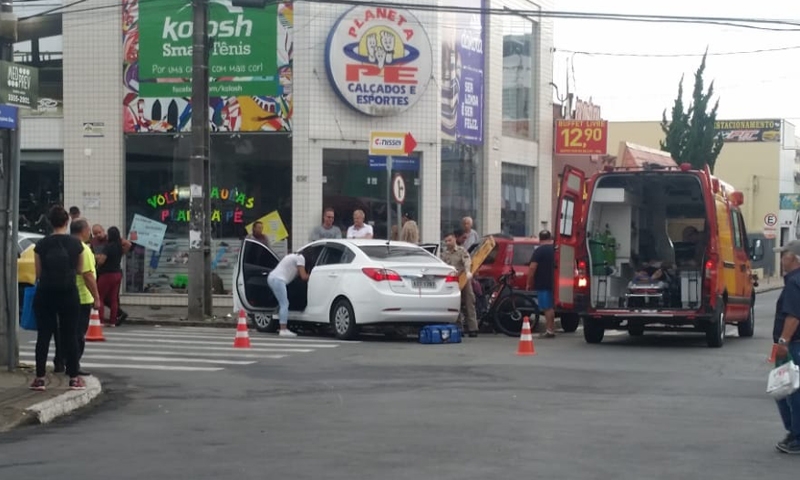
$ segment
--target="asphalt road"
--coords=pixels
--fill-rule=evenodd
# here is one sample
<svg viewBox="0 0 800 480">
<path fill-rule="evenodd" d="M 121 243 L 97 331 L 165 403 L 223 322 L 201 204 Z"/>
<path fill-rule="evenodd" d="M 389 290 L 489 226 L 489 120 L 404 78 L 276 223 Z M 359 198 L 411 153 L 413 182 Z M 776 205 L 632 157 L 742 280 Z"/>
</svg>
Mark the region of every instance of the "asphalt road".
<svg viewBox="0 0 800 480">
<path fill-rule="evenodd" d="M 755 339 L 730 338 L 722 350 L 707 349 L 702 335 L 649 334 L 641 338 L 609 337 L 600 345 L 586 345 L 580 334 L 563 334 L 554 340 L 536 340 L 536 357 L 515 357 L 516 339 L 486 336 L 457 345 L 437 346 L 378 341 L 318 348 L 211 371 L 181 371 L 98 368 L 109 394 L 98 408 L 52 425 L 25 429 L 0 437 L 0 474 L 1 478 L 122 479 L 369 479 L 509 479 L 518 478 L 599 479 L 741 479 L 754 477 L 795 478 L 800 460 L 776 452 L 773 444 L 784 435 L 774 403 L 765 394 L 772 317 L 777 291 L 759 296 Z M 120 343 L 123 328 L 110 332 L 106 349 Z M 275 338 L 253 333 L 255 343 Z M 142 330 L 145 341 L 155 330 Z"/>
</svg>

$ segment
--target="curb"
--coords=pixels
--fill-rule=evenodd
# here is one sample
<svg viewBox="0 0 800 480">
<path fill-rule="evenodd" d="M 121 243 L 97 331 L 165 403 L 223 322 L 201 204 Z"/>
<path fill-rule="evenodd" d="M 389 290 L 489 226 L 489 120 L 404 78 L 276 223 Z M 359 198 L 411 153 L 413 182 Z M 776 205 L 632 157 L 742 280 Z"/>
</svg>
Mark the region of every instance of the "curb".
<svg viewBox="0 0 800 480">
<path fill-rule="evenodd" d="M 773 286 L 770 286 L 756 291 L 756 295 L 769 292 L 782 289 L 784 285 L 777 285 Z"/>
<path fill-rule="evenodd" d="M 87 405 L 102 393 L 102 383 L 96 378 L 92 376 L 83 377 L 86 384 L 86 389 L 82 391 L 69 391 L 55 397 L 39 403 L 25 409 L 25 413 L 34 423 L 47 424 L 60 417 L 68 414 L 78 409 Z"/>
</svg>

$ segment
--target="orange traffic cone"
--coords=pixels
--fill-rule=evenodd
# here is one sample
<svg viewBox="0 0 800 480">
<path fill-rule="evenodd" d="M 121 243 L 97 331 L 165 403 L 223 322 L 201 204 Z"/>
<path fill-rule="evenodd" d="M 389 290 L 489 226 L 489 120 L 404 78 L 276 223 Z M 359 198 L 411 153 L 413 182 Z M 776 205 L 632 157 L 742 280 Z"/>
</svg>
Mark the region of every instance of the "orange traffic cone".
<svg viewBox="0 0 800 480">
<path fill-rule="evenodd" d="M 251 348 L 251 345 L 248 331 L 246 315 L 244 310 L 242 309 L 239 314 L 237 329 L 234 342 L 234 348 Z"/>
<path fill-rule="evenodd" d="M 99 313 L 95 308 L 91 310 L 89 325 L 85 339 L 87 341 L 105 341 L 103 334 L 102 325 L 100 320 Z"/>
<path fill-rule="evenodd" d="M 519 341 L 517 355 L 524 356 L 529 356 L 536 355 L 531 329 L 529 321 L 529 317 L 525 316 L 523 320 L 523 325 Z"/>
<path fill-rule="evenodd" d="M 776 361 L 778 346 L 778 344 L 773 344 L 772 347 L 771 352 L 767 360 L 768 363 L 775 363 Z"/>
</svg>

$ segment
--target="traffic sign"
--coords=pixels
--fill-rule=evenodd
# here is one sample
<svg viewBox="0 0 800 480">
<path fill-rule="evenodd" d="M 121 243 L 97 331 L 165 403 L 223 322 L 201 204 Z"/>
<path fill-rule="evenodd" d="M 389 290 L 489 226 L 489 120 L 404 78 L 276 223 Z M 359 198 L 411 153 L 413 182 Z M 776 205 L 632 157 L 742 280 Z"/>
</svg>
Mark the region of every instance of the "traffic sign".
<svg viewBox="0 0 800 480">
<path fill-rule="evenodd" d="M 399 204 L 403 204 L 406 194 L 406 190 L 405 183 L 403 177 L 399 174 L 395 174 L 392 183 L 392 189 L 393 195 L 395 202 Z"/>
<path fill-rule="evenodd" d="M 411 155 L 417 147 L 417 143 L 413 136 L 410 132 L 392 132 L 372 131 L 370 135 L 369 156 L 396 156 L 403 157 Z"/>
<path fill-rule="evenodd" d="M 764 218 L 764 225 L 769 227 L 773 227 L 777 225 L 778 221 L 778 217 L 776 214 L 772 213 L 768 213 Z"/>
</svg>

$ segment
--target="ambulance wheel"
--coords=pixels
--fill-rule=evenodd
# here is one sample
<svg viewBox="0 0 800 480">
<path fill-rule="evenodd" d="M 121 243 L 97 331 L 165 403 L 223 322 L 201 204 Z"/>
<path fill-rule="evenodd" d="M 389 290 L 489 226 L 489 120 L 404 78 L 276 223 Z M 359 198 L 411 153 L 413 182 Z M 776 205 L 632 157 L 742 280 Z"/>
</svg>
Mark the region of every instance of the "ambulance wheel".
<svg viewBox="0 0 800 480">
<path fill-rule="evenodd" d="M 604 326 L 602 321 L 592 320 L 586 321 L 585 319 L 583 328 L 584 336 L 586 342 L 592 344 L 597 344 L 601 343 L 604 337 Z"/>
<path fill-rule="evenodd" d="M 277 316 L 269 315 L 265 313 L 256 313 L 251 315 L 252 322 L 257 331 L 264 333 L 273 333 L 277 332 L 279 322 Z"/>
<path fill-rule="evenodd" d="M 580 317 L 576 314 L 564 314 L 560 317 L 562 329 L 567 333 L 571 333 L 576 331 L 580 323 Z"/>
<path fill-rule="evenodd" d="M 711 321 L 706 331 L 707 346 L 710 348 L 721 348 L 724 344 L 726 327 L 725 318 L 725 307 L 724 302 L 720 299 L 717 304 L 717 310 L 711 319 Z"/>
<path fill-rule="evenodd" d="M 755 298 L 751 302 L 749 309 L 748 317 L 745 321 L 741 322 L 737 325 L 739 337 L 753 337 L 755 325 L 754 326 L 755 318 L 755 314 L 754 310 Z"/>
</svg>

